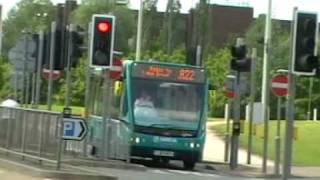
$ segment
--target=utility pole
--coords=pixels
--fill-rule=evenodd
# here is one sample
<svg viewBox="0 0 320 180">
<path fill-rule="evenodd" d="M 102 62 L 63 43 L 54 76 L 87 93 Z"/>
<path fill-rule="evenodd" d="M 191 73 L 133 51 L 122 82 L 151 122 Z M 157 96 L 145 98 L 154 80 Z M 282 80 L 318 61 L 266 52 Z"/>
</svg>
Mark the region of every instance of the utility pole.
<svg viewBox="0 0 320 180">
<path fill-rule="evenodd" d="M 141 56 L 140 58 L 141 54 L 140 55 L 141 51 L 141 36 L 142 32 L 143 16 L 143 0 L 140 0 L 140 7 L 138 15 L 138 24 L 137 31 L 136 48 L 136 60 L 140 60 Z"/>
<path fill-rule="evenodd" d="M 262 91 L 262 104 L 263 114 L 262 112 L 264 123 L 264 137 L 263 160 L 262 167 L 263 173 L 267 173 L 267 165 L 268 147 L 268 143 L 269 127 L 268 129 L 269 121 L 268 117 L 269 101 L 269 87 L 270 85 L 269 80 L 270 74 L 269 69 L 270 64 L 269 59 L 271 47 L 271 30 L 272 26 L 271 17 L 272 4 L 272 0 L 268 0 L 268 12 L 266 17 L 264 45 L 264 49 L 263 68 Z"/>
</svg>

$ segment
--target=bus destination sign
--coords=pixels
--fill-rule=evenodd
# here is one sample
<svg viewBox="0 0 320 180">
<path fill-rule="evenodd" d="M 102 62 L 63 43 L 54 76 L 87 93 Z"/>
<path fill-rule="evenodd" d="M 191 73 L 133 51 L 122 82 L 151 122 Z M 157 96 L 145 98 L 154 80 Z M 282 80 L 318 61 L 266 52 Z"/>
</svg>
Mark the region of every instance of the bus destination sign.
<svg viewBox="0 0 320 180">
<path fill-rule="evenodd" d="M 158 79 L 175 81 L 184 82 L 204 82 L 205 77 L 204 72 L 204 70 L 200 68 L 190 68 L 171 66 L 165 65 L 145 64 L 140 64 L 136 63 L 133 68 L 133 76 L 135 77 L 153 79 Z"/>
</svg>

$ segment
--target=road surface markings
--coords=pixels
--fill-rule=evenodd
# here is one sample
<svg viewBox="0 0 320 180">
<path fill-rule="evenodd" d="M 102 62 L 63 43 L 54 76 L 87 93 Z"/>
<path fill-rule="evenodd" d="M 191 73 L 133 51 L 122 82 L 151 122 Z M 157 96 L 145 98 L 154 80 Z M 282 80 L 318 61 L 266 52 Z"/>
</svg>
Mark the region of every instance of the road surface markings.
<svg viewBox="0 0 320 180">
<path fill-rule="evenodd" d="M 189 171 L 177 170 L 162 170 L 154 169 L 156 170 L 152 170 L 151 172 L 159 174 L 180 174 L 189 175 L 200 176 L 205 177 L 203 176 L 209 177 L 213 177 L 217 176 L 215 174 L 211 174 L 198 172 Z"/>
</svg>

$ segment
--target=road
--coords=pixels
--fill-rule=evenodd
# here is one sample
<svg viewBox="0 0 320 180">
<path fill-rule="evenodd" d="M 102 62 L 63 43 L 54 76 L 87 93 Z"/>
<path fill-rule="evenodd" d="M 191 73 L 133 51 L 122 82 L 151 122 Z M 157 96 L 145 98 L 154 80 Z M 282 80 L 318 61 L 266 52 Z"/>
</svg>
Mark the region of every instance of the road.
<svg viewBox="0 0 320 180">
<path fill-rule="evenodd" d="M 234 177 L 226 175 L 221 175 L 207 172 L 191 171 L 167 168 L 149 168 L 145 171 L 127 170 L 114 169 L 106 168 L 97 168 L 95 167 L 90 169 L 101 173 L 106 172 L 113 175 L 118 176 L 119 180 L 129 180 L 127 179 L 134 180 L 214 180 L 231 180 L 235 179 L 240 180 L 246 180 L 249 178 L 244 178 Z M 89 168 L 91 167 L 87 167 L 85 168 Z M 254 180 L 256 179 L 251 179 Z"/>
</svg>

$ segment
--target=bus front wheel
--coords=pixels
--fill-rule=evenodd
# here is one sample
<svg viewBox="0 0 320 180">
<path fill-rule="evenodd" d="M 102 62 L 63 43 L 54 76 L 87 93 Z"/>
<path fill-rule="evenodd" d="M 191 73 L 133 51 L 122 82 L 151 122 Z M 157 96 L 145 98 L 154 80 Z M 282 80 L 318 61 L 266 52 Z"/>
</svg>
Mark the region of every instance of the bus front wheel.
<svg viewBox="0 0 320 180">
<path fill-rule="evenodd" d="M 195 166 L 196 162 L 194 161 L 183 161 L 184 167 L 185 169 L 189 170 L 193 170 Z"/>
</svg>

